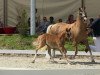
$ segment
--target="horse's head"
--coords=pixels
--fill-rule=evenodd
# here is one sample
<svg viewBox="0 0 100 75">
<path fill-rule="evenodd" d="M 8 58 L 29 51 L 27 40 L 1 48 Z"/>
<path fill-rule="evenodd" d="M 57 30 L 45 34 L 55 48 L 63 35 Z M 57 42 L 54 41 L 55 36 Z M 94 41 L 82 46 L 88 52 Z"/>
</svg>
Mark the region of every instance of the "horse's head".
<svg viewBox="0 0 100 75">
<path fill-rule="evenodd" d="M 84 21 L 88 20 L 87 19 L 87 17 L 86 13 L 83 8 L 79 8 L 79 13 L 78 13 L 80 18 Z"/>
<path fill-rule="evenodd" d="M 71 28 L 66 28 L 66 37 L 69 41 L 70 40 L 72 39 L 71 32 Z"/>
</svg>

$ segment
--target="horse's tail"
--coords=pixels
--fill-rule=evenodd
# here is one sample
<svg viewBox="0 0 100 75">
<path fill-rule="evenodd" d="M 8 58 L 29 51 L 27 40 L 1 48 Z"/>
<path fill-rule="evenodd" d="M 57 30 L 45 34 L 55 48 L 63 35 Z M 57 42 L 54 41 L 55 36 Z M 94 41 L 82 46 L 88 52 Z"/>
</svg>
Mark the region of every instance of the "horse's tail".
<svg viewBox="0 0 100 75">
<path fill-rule="evenodd" d="M 46 33 L 50 33 L 51 29 L 53 25 L 49 25 L 47 29 Z"/>
<path fill-rule="evenodd" d="M 38 46 L 39 45 L 38 40 L 37 38 L 36 40 L 32 42 L 32 46 Z"/>
<path fill-rule="evenodd" d="M 42 39 L 45 39 L 44 35 L 46 34 L 44 34 L 39 36 L 38 37 L 38 38 L 32 42 L 32 46 L 35 46 L 37 48 L 40 46 L 42 41 L 45 41 Z M 42 51 L 47 50 L 47 45 L 45 45 L 45 46 L 39 49 L 40 50 Z"/>
</svg>

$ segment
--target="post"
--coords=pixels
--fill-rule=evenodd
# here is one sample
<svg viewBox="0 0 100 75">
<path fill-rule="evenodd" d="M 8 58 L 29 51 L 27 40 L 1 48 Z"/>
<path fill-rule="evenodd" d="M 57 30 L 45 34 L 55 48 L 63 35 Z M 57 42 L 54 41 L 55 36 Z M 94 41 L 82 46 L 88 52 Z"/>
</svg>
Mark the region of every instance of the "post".
<svg viewBox="0 0 100 75">
<path fill-rule="evenodd" d="M 81 9 L 82 7 L 85 11 L 85 0 L 81 0 Z"/>
<path fill-rule="evenodd" d="M 81 7 L 82 7 L 84 11 L 86 16 L 87 16 L 87 14 L 85 4 L 85 0 L 81 0 Z"/>
<path fill-rule="evenodd" d="M 30 28 L 30 34 L 33 35 L 35 34 L 35 2 L 36 4 L 35 0 L 31 0 L 30 3 L 31 7 L 30 14 L 30 25 L 31 23 Z"/>
<path fill-rule="evenodd" d="M 84 0 L 81 0 L 81 7 L 84 8 Z"/>
<path fill-rule="evenodd" d="M 4 28 L 7 24 L 7 15 L 8 17 L 7 12 L 7 3 L 8 5 L 7 0 L 4 0 Z"/>
</svg>

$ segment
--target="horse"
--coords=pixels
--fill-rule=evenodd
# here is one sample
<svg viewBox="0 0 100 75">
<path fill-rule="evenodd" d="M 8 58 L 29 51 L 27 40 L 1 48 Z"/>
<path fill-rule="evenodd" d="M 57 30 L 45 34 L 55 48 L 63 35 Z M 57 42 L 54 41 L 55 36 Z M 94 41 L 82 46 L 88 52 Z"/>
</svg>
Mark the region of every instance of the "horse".
<svg viewBox="0 0 100 75">
<path fill-rule="evenodd" d="M 87 18 L 86 14 L 82 8 L 79 8 L 78 15 L 77 13 L 77 18 L 75 22 L 71 24 L 63 23 L 61 23 L 57 24 L 59 23 L 52 25 L 50 25 L 47 29 L 47 33 L 50 34 L 57 34 L 61 32 L 67 28 L 71 28 L 70 33 L 71 31 L 71 39 L 73 43 L 75 50 L 75 54 L 73 58 L 75 58 L 76 54 L 77 56 L 78 50 L 78 44 L 81 43 L 85 45 L 86 46 L 85 51 L 86 52 L 88 52 L 89 51 L 92 63 L 93 62 L 95 62 L 90 48 L 88 43 L 88 39 L 86 38 L 88 38 L 87 29 L 87 23 L 86 22 Z"/>
<path fill-rule="evenodd" d="M 38 44 L 34 58 L 33 62 L 31 63 L 34 63 L 37 56 L 37 54 L 38 50 L 46 45 L 47 45 L 48 52 L 50 56 L 50 60 L 53 60 L 52 62 L 54 62 L 54 61 L 53 57 L 51 55 L 51 49 L 58 49 L 62 55 L 63 57 L 63 58 L 67 59 L 66 52 L 67 52 L 64 46 L 65 42 L 66 39 L 70 38 L 71 33 L 70 35 L 70 29 L 66 29 L 66 31 L 62 31 L 62 32 L 56 35 L 54 34 L 48 34 L 46 33 L 39 36 L 36 41 L 38 42 Z M 34 45 L 34 42 L 33 43 Z M 67 61 L 68 63 L 68 60 Z"/>
</svg>

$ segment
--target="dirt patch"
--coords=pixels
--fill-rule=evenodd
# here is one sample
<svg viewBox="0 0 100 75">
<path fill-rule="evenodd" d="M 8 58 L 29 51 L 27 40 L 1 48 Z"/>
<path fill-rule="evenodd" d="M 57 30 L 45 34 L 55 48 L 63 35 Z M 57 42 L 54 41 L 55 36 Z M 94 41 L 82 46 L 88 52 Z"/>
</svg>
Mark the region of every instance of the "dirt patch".
<svg viewBox="0 0 100 75">
<path fill-rule="evenodd" d="M 44 55 L 39 55 L 38 58 L 37 58 L 35 63 L 31 63 L 33 59 L 34 55 L 0 55 L 0 67 L 3 68 L 3 67 L 10 68 L 23 68 L 37 70 L 50 70 L 55 69 L 56 70 L 63 69 L 61 70 L 66 69 L 100 69 L 100 56 L 96 56 L 94 57 L 96 62 L 97 63 L 93 63 L 90 61 L 90 57 L 88 56 L 77 56 L 76 59 L 72 60 L 70 60 L 72 64 L 67 64 L 66 60 L 59 60 L 58 56 L 57 58 L 56 56 L 55 61 L 58 61 L 55 63 L 50 63 L 49 64 L 48 59 L 45 58 Z M 68 57 L 70 57 L 69 55 Z"/>
</svg>

